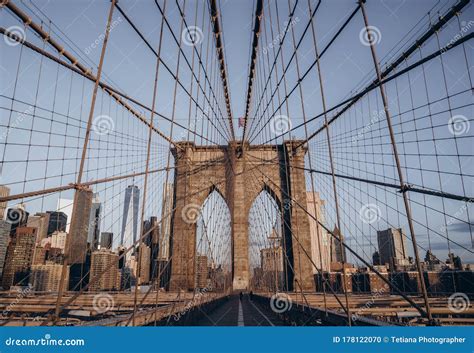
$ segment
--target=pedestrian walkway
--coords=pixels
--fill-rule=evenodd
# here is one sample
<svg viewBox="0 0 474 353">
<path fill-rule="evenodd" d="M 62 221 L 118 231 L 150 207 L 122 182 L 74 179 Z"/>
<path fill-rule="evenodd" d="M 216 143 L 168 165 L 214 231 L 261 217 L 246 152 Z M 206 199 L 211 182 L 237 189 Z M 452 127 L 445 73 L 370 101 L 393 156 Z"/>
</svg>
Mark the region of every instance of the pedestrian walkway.
<svg viewBox="0 0 474 353">
<path fill-rule="evenodd" d="M 285 324 L 271 309 L 271 308 L 253 301 L 251 301 L 248 295 L 244 295 L 241 301 L 238 295 L 233 295 L 220 306 L 209 312 L 202 311 L 202 318 L 192 325 L 201 326 L 284 326 Z"/>
</svg>

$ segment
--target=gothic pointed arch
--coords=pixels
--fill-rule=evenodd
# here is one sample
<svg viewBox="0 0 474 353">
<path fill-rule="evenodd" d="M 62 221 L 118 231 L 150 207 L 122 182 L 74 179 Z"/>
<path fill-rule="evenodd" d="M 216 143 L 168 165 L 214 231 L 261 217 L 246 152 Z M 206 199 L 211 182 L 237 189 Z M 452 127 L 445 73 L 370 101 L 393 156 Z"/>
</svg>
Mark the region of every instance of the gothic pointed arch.
<svg viewBox="0 0 474 353">
<path fill-rule="evenodd" d="M 230 212 L 232 244 L 232 281 L 234 290 L 244 290 L 249 288 L 250 282 L 248 220 L 248 214 L 251 206 L 258 194 L 265 189 L 283 211 L 284 224 L 283 235 L 285 242 L 285 253 L 289 259 L 285 270 L 288 281 L 286 290 L 293 290 L 295 281 L 305 290 L 314 289 L 314 284 L 310 260 L 303 254 L 310 252 L 311 245 L 307 215 L 296 207 L 292 210 L 291 201 L 287 207 L 285 202 L 294 198 L 305 204 L 306 200 L 304 169 L 304 158 L 307 147 L 294 148 L 302 141 L 292 140 L 281 145 L 243 146 L 236 142 L 232 142 L 227 146 L 198 146 L 190 142 L 180 142 L 173 152 L 175 159 L 175 198 L 172 239 L 171 282 L 170 286 L 172 290 L 188 289 L 193 290 L 195 286 L 195 271 L 196 225 L 183 220 L 182 213 L 194 205 L 199 208 L 210 193 L 217 191 L 227 203 Z"/>
</svg>

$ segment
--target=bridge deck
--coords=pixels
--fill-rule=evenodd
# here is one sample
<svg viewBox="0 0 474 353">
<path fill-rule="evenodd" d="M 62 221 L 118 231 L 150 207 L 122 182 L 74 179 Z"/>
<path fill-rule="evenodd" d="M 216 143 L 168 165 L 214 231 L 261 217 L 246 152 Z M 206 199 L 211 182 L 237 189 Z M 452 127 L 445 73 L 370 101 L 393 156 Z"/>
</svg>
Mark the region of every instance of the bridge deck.
<svg viewBox="0 0 474 353">
<path fill-rule="evenodd" d="M 160 292 L 157 301 L 156 292 L 146 296 L 141 292 L 138 297 L 140 308 L 136 314 L 136 325 L 150 325 L 156 320 L 161 320 L 188 312 L 191 308 L 198 308 L 197 320 L 185 324 L 208 326 L 212 325 L 223 326 L 239 325 L 239 312 L 241 312 L 240 325 L 246 326 L 271 325 L 284 325 L 279 316 L 272 311 L 270 305 L 256 300 L 250 301 L 246 294 L 240 304 L 238 296 L 232 296 L 227 300 L 223 300 L 207 310 L 202 306 L 224 297 L 226 293 L 212 293 L 194 298 L 192 293 Z M 133 310 L 133 293 L 83 293 L 72 305 L 68 305 L 59 324 L 80 325 L 130 325 L 129 319 Z M 0 311 L 9 315 L 0 321 L 0 326 L 38 326 L 48 321 L 47 313 L 54 309 L 55 294 L 47 294 L 24 297 L 19 303 L 13 292 L 0 296 Z M 377 320 L 396 322 L 399 315 L 413 315 L 413 325 L 419 320 L 416 310 L 399 296 L 393 295 L 374 296 L 353 294 L 348 298 L 352 314 Z M 473 323 L 474 308 L 471 306 L 467 308 L 461 317 L 453 317 L 447 306 L 447 298 L 435 298 L 429 298 L 433 313 L 442 324 L 463 325 Z M 294 308 L 310 306 L 310 308 L 324 310 L 323 294 L 305 293 L 304 298 L 300 294 L 286 293 Z M 110 302 L 110 309 L 104 314 L 97 313 L 94 307 L 94 297 L 97 295 L 105 296 Z M 343 315 L 343 311 L 333 296 L 328 295 L 326 303 L 328 310 Z M 422 298 L 413 295 L 411 299 L 421 306 L 423 305 Z M 82 318 L 75 315 L 78 310 L 91 314 Z M 262 293 L 257 294 L 269 300 L 273 293 Z M 63 304 L 71 296 L 70 292 L 63 297 Z M 341 293 L 338 298 L 343 302 L 344 298 Z"/>
<path fill-rule="evenodd" d="M 248 295 L 245 295 L 241 301 L 238 295 L 233 295 L 224 304 L 209 312 L 202 311 L 202 318 L 194 324 L 198 326 L 282 326 L 286 324 L 268 307 L 251 300 Z"/>
</svg>

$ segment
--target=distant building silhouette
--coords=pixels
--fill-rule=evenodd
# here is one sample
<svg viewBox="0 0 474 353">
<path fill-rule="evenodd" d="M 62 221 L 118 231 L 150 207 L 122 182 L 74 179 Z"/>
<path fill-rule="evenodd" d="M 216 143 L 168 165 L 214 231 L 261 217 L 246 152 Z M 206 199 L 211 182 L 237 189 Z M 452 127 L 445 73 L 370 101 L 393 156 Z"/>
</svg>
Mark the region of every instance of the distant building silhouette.
<svg viewBox="0 0 474 353">
<path fill-rule="evenodd" d="M 0 185 L 0 197 L 5 197 L 10 195 L 10 189 L 7 187 L 3 185 Z M 7 203 L 6 201 L 4 202 L 0 202 L 0 220 L 3 220 L 5 216 L 6 206 L 7 208 Z"/>
<path fill-rule="evenodd" d="M 98 249 L 99 241 L 100 230 L 101 210 L 101 204 L 98 195 L 94 193 L 90 211 L 88 231 L 87 242 L 91 250 L 94 251 Z"/>
<path fill-rule="evenodd" d="M 62 231 L 55 231 L 51 236 L 51 248 L 61 249 L 63 253 L 65 251 L 67 238 L 68 236 L 66 232 Z"/>
<path fill-rule="evenodd" d="M 461 258 L 458 256 L 457 256 L 450 252 L 448 255 L 448 260 L 447 258 L 446 262 L 449 266 L 450 264 L 452 268 L 456 270 L 462 270 L 463 268 Z"/>
<path fill-rule="evenodd" d="M 58 231 L 65 232 L 67 228 L 67 224 L 68 218 L 66 214 L 66 213 L 58 211 L 46 211 L 49 215 L 48 231 L 47 232 L 48 236 L 49 236 L 54 233 L 52 232 Z"/>
<path fill-rule="evenodd" d="M 0 220 L 0 277 L 1 279 L 3 273 L 5 260 L 7 252 L 7 248 L 10 240 L 10 233 L 11 225 L 8 221 Z"/>
<path fill-rule="evenodd" d="M 208 273 L 209 275 L 208 266 L 208 260 L 207 256 L 203 255 L 198 255 L 196 259 L 196 288 L 201 288 L 199 289 L 205 288 L 207 287 Z"/>
<path fill-rule="evenodd" d="M 107 249 L 111 250 L 113 246 L 113 233 L 111 232 L 103 232 L 101 233 L 100 242 L 100 249 Z"/>
<path fill-rule="evenodd" d="M 372 264 L 375 266 L 379 266 L 381 265 L 381 261 L 379 252 L 377 251 L 375 251 L 372 256 Z"/>
<path fill-rule="evenodd" d="M 32 216 L 30 215 L 27 222 L 26 226 L 29 227 L 33 227 L 38 229 L 37 236 L 37 243 L 42 242 L 40 241 L 48 236 L 49 216 L 51 216 L 47 213 L 36 213 L 36 214 Z"/>
<path fill-rule="evenodd" d="M 125 189 L 124 205 L 122 223 L 121 243 L 120 244 L 127 248 L 136 242 L 138 238 L 138 221 L 139 199 L 139 195 L 140 191 L 138 187 L 139 186 L 131 185 Z M 131 256 L 131 252 L 127 252 L 127 256 Z"/>
<path fill-rule="evenodd" d="M 269 238 L 271 246 L 260 250 L 261 283 L 270 290 L 279 290 L 283 289 L 284 267 L 284 261 L 283 248 L 281 244 L 281 236 L 279 236 L 277 230 L 274 228 Z"/>
<path fill-rule="evenodd" d="M 60 198 L 59 200 L 58 198 L 57 208 L 56 212 L 61 212 L 65 214 L 66 215 L 66 219 L 70 221 L 72 219 L 73 205 L 74 204 L 73 200 Z M 65 231 L 69 232 L 70 223 L 66 222 Z"/>
<path fill-rule="evenodd" d="M 377 235 L 378 245 L 380 257 L 380 261 L 382 265 L 388 264 L 391 270 L 394 271 L 400 266 L 409 266 L 409 258 L 405 242 L 405 236 L 401 228 L 390 228 L 382 231 L 377 231 Z"/>
<path fill-rule="evenodd" d="M 147 284 L 150 282 L 150 272 L 151 252 L 151 248 L 145 244 L 141 243 L 139 248 L 140 268 L 140 272 L 138 277 L 138 272 L 135 277 L 137 277 L 138 281 L 138 285 Z"/>
<path fill-rule="evenodd" d="M 35 265 L 32 266 L 31 275 L 31 279 L 30 283 L 35 291 L 53 292 L 58 292 L 60 285 L 62 270 L 62 265 L 51 262 L 45 264 Z M 69 266 L 66 272 L 63 290 L 67 290 L 67 286 L 69 281 Z"/>
<path fill-rule="evenodd" d="M 346 250 L 344 246 L 341 247 L 340 240 L 344 241 L 344 239 L 342 235 L 337 227 L 335 227 L 333 231 L 334 236 L 331 236 L 331 243 L 330 241 L 331 247 L 331 262 L 333 263 L 337 263 L 346 262 Z"/>
<path fill-rule="evenodd" d="M 21 285 L 25 286 L 28 285 L 28 280 L 34 255 L 37 232 L 37 228 L 27 227 L 18 227 L 8 246 L 4 270 L 3 272 L 2 285 L 4 289 L 8 289 L 14 285 Z"/>
<path fill-rule="evenodd" d="M 311 255 L 312 261 L 316 264 L 319 269 L 319 266 L 324 273 L 330 270 L 330 236 L 324 228 L 317 224 L 315 217 L 320 223 L 325 223 L 324 210 L 324 200 L 320 199 L 319 193 L 315 192 L 311 192 L 307 191 L 307 211 L 312 216 L 308 216 L 311 236 Z M 313 264 L 313 273 L 318 273 L 316 268 Z M 321 244 L 321 250 L 319 247 Z"/>
<path fill-rule="evenodd" d="M 283 250 L 281 246 L 266 248 L 260 250 L 261 262 L 261 267 L 264 272 L 283 272 Z"/>
<path fill-rule="evenodd" d="M 76 190 L 74 202 L 74 210 L 72 216 L 70 228 L 66 243 L 66 258 L 69 264 L 84 263 L 86 258 L 89 220 L 93 194 L 91 189 L 81 189 Z M 74 272 L 72 268 L 70 272 Z"/>
<path fill-rule="evenodd" d="M 143 228 L 143 233 L 147 234 L 144 239 L 144 244 L 150 247 L 151 253 L 149 268 L 150 272 L 150 279 L 154 279 L 158 276 L 160 267 L 159 262 L 159 249 L 160 233 L 160 229 L 157 217 L 153 216 L 148 220 L 144 221 Z"/>
<path fill-rule="evenodd" d="M 119 256 L 113 252 L 107 249 L 101 249 L 92 253 L 91 260 L 91 278 L 98 278 L 93 281 L 89 287 L 89 291 L 119 290 L 121 279 L 119 268 Z"/>
<path fill-rule="evenodd" d="M 158 255 L 160 261 L 169 261 L 170 251 L 171 225 L 172 217 L 173 204 L 174 194 L 174 183 L 169 183 L 164 185 L 163 190 L 162 211 L 159 250 L 159 257 Z"/>
<path fill-rule="evenodd" d="M 35 249 L 32 264 L 33 265 L 41 265 L 45 264 L 47 253 L 47 249 L 44 247 L 36 245 Z"/>
</svg>

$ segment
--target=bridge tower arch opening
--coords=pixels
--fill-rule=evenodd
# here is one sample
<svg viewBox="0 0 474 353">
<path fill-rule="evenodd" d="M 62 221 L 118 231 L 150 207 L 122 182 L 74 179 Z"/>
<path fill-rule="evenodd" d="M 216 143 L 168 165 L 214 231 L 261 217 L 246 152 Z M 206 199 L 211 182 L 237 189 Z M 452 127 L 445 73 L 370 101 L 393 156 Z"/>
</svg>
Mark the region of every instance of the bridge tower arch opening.
<svg viewBox="0 0 474 353">
<path fill-rule="evenodd" d="M 196 247 L 195 251 L 196 261 L 194 261 L 195 283 L 195 289 L 207 291 L 210 290 L 216 290 L 221 291 L 225 290 L 230 282 L 229 274 L 231 274 L 232 264 L 231 247 L 231 222 L 230 213 L 227 203 L 218 189 L 214 185 L 200 209 L 196 209 L 196 213 L 190 208 L 187 216 L 190 216 L 189 221 L 196 224 Z"/>
<path fill-rule="evenodd" d="M 249 248 L 249 256 L 251 272 L 251 289 L 255 291 L 264 290 L 274 292 L 284 290 L 285 286 L 287 282 L 284 269 L 287 259 L 283 251 L 285 247 L 283 235 L 284 220 L 283 217 L 283 205 L 274 193 L 265 185 L 264 189 L 258 194 L 249 211 L 248 220 Z"/>
</svg>

